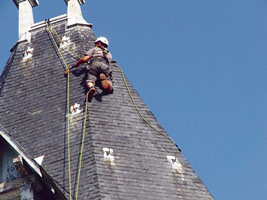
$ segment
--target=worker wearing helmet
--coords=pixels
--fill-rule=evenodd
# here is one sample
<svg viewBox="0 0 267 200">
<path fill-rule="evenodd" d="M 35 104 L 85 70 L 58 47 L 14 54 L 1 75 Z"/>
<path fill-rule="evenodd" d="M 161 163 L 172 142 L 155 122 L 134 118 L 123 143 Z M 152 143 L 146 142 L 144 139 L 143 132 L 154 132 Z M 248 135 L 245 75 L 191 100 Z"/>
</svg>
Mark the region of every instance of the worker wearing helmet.
<svg viewBox="0 0 267 200">
<path fill-rule="evenodd" d="M 110 61 L 112 60 L 112 56 L 108 49 L 107 50 L 109 44 L 107 38 L 103 37 L 100 37 L 95 40 L 95 47 L 91 49 L 87 52 L 85 54 L 81 59 L 72 66 L 69 66 L 67 70 L 66 69 L 65 74 L 69 73 L 70 69 L 73 67 L 77 67 L 81 64 L 86 63 L 84 62 L 89 62 L 88 71 L 88 78 L 86 82 L 88 89 L 88 95 L 90 99 L 94 94 L 96 90 L 95 85 L 95 83 L 99 77 L 102 87 L 106 92 L 111 93 L 113 92 L 113 88 L 111 80 L 112 79 L 111 72 L 109 66 Z"/>
</svg>

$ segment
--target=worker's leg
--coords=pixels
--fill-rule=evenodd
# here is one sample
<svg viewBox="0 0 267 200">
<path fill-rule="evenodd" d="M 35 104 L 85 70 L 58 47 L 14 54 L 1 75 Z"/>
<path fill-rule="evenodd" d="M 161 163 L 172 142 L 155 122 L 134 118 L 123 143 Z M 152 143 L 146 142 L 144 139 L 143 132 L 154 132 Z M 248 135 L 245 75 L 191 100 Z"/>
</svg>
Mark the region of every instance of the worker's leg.
<svg viewBox="0 0 267 200">
<path fill-rule="evenodd" d="M 95 83 L 92 81 L 88 80 L 86 83 L 88 88 L 94 87 Z"/>
<path fill-rule="evenodd" d="M 101 72 L 99 76 L 99 77 L 101 81 L 101 84 L 103 88 L 104 89 L 108 92 L 111 93 L 113 92 L 113 88 L 112 83 L 110 79 L 111 79 L 111 72 L 108 65 L 104 64 L 102 64 L 101 66 L 100 64 L 102 74 Z"/>
<path fill-rule="evenodd" d="M 92 98 L 96 90 L 95 86 L 95 82 L 97 79 L 97 77 L 90 73 L 88 73 L 88 80 L 86 82 L 88 90 L 87 94 L 88 96 L 88 98 Z"/>
<path fill-rule="evenodd" d="M 108 80 L 108 79 L 104 73 L 101 73 L 99 77 L 101 81 L 101 84 L 103 88 L 104 89 L 108 92 L 111 93 L 113 92 L 113 88 L 111 80 Z"/>
</svg>

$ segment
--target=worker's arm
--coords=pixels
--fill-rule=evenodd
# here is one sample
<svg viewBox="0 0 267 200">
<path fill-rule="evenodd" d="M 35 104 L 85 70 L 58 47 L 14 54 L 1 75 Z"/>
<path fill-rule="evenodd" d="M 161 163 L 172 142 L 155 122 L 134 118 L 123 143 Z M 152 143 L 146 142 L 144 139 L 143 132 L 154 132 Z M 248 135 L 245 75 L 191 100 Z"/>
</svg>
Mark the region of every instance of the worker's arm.
<svg viewBox="0 0 267 200">
<path fill-rule="evenodd" d="M 82 64 L 88 61 L 91 57 L 91 56 L 86 55 L 84 56 L 72 66 L 68 66 L 64 73 L 65 75 L 69 73 L 71 68 L 74 67 L 76 68 L 77 67 L 81 64 Z"/>
<path fill-rule="evenodd" d="M 80 59 L 80 60 L 76 62 L 73 66 L 74 67 L 78 67 L 79 65 L 84 63 L 88 61 L 91 57 L 92 56 L 88 56 L 86 55 L 81 58 Z"/>
</svg>

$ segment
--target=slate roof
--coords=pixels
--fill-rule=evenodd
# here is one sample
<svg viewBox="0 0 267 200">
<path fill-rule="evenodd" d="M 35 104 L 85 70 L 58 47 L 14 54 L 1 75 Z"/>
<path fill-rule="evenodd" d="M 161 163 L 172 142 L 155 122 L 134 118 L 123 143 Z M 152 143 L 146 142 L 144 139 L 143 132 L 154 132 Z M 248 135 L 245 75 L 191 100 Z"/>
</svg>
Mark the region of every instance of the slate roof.
<svg viewBox="0 0 267 200">
<path fill-rule="evenodd" d="M 85 141 L 79 190 L 79 199 L 86 200 L 90 199 L 121 200 L 130 199 L 134 200 L 138 199 L 143 200 L 182 199 L 195 200 L 213 198 L 174 143 L 164 136 L 158 133 L 146 124 L 136 111 L 128 94 L 120 72 L 120 67 L 115 62 L 111 65 L 115 90 L 112 95 L 105 95 L 99 87 L 97 93 L 88 106 Z M 9 60 L 0 78 L 1 85 L 0 96 L 0 122 L 24 148 L 27 153 L 33 157 L 45 155 L 42 167 L 57 182 L 58 186 L 68 198 L 69 194 L 62 187 L 69 191 L 68 176 L 67 113 L 66 101 L 67 79 L 63 74 L 64 67 L 43 22 L 33 25 L 31 32 L 31 42 L 24 41 L 16 44 Z M 50 20 L 60 36 L 70 36 L 71 46 L 77 54 L 81 55 L 94 45 L 95 36 L 90 27 L 79 25 L 66 29 L 66 15 Z M 82 113 L 71 116 L 70 127 L 72 189 L 75 193 L 75 189 L 82 137 L 83 121 L 83 112 Z M 85 107 L 84 69 L 81 67 L 71 73 L 70 90 L 70 104 L 79 103 L 83 111 Z M 127 81 L 132 94 L 143 115 L 156 127 L 165 132 L 149 109 L 129 82 Z M 103 147 L 113 149 L 114 162 L 107 161 L 104 157 Z M 69 51 L 65 51 L 63 55 L 69 65 L 74 63 L 76 58 Z M 29 45 L 33 50 L 33 57 L 28 60 L 23 60 L 24 52 Z M 171 163 L 166 156 L 174 156 L 179 161 Z"/>
</svg>

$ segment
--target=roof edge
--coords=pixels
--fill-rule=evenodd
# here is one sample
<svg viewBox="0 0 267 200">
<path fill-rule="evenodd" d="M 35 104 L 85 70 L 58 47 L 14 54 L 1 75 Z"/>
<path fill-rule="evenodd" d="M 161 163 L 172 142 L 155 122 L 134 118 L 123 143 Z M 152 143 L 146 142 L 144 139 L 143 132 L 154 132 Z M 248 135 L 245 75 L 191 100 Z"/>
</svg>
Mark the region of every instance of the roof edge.
<svg viewBox="0 0 267 200">
<path fill-rule="evenodd" d="M 22 147 L 22 146 L 19 145 L 16 140 L 11 137 L 8 133 L 6 129 L 4 129 L 1 125 L 0 130 L 0 137 L 1 135 L 3 139 L 18 153 L 36 173 L 42 178 L 42 174 L 40 168 L 40 167 L 35 160 L 31 158 Z"/>
<path fill-rule="evenodd" d="M 67 200 L 67 199 L 61 191 L 56 185 L 53 180 L 43 168 L 27 153 L 24 149 L 15 139 L 11 137 L 8 131 L 0 124 L 0 136 L 17 152 L 25 161 L 43 181 L 47 187 L 55 190 L 57 192 L 52 192 L 60 197 L 60 199 Z"/>
<path fill-rule="evenodd" d="M 67 16 L 66 14 L 62 14 L 62 15 L 49 19 L 50 23 L 53 24 L 59 23 L 63 21 L 66 21 L 67 20 Z M 46 27 L 46 20 L 39 22 L 32 25 L 30 30 L 29 31 L 31 32 L 41 28 Z"/>
</svg>

